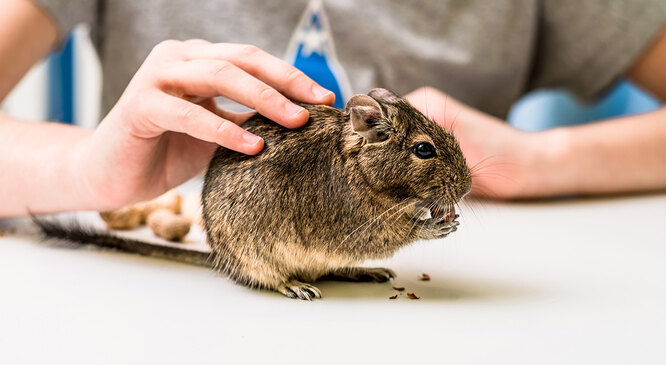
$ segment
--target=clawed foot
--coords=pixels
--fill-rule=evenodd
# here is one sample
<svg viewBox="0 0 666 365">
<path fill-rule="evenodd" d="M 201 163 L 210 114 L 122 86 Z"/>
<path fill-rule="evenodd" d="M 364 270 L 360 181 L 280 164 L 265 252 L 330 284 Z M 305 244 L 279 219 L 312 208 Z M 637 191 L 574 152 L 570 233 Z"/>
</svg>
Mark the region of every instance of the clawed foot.
<svg viewBox="0 0 666 365">
<path fill-rule="evenodd" d="M 350 268 L 343 268 L 335 270 L 322 278 L 322 279 L 335 280 L 361 282 L 377 282 L 379 283 L 388 281 L 391 279 L 396 277 L 396 275 L 391 269 L 385 268 L 348 267 Z"/>
<path fill-rule="evenodd" d="M 456 231 L 460 223 L 456 219 L 460 216 L 456 214 L 453 220 L 448 222 L 442 218 L 437 219 L 433 218 L 422 220 L 423 228 L 420 232 L 419 237 L 428 239 L 435 238 L 443 238 L 447 236 L 451 233 Z"/>
<path fill-rule="evenodd" d="M 457 230 L 457 228 L 460 223 L 456 220 L 454 220 L 450 222 L 442 221 L 435 223 L 435 237 L 439 238 L 443 238 L 447 236 L 451 233 Z M 457 219 L 458 215 L 456 215 Z"/>
<path fill-rule="evenodd" d="M 297 299 L 310 300 L 321 298 L 321 294 L 320 290 L 316 287 L 310 284 L 301 282 L 296 280 L 290 280 L 279 287 L 275 290 L 290 298 Z"/>
<path fill-rule="evenodd" d="M 335 270 L 321 279 L 361 282 L 377 282 L 379 283 L 386 282 L 396 277 L 396 275 L 392 270 L 385 268 L 348 267 Z M 319 289 L 313 285 L 295 280 L 291 280 L 279 286 L 276 290 L 287 297 L 295 299 L 311 300 L 321 298 L 321 293 Z"/>
</svg>

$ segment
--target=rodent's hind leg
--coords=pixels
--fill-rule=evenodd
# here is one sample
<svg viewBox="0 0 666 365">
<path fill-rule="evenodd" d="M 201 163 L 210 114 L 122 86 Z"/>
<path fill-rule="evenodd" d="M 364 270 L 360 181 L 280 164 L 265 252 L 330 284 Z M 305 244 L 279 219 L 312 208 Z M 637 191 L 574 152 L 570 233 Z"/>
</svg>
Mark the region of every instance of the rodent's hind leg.
<svg viewBox="0 0 666 365">
<path fill-rule="evenodd" d="M 350 267 L 343 267 L 345 268 L 336 269 L 321 278 L 323 280 L 337 280 L 342 281 L 365 282 L 377 282 L 379 283 L 386 282 L 396 277 L 396 274 L 391 269 L 385 268 Z"/>
<path fill-rule="evenodd" d="M 311 300 L 321 298 L 321 293 L 319 289 L 311 284 L 305 283 L 292 279 L 278 286 L 275 290 L 286 296 L 290 298 L 296 299 Z"/>
</svg>

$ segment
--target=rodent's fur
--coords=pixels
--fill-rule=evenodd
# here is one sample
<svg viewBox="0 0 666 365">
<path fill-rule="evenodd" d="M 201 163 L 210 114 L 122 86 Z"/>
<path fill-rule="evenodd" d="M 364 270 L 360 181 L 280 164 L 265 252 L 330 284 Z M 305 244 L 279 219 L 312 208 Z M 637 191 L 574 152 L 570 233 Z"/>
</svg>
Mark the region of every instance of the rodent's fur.
<svg viewBox="0 0 666 365">
<path fill-rule="evenodd" d="M 80 244 L 93 244 L 100 247 L 138 254 L 140 255 L 175 261 L 200 266 L 210 266 L 209 260 L 210 256 L 208 252 L 196 251 L 178 247 L 157 245 L 150 243 L 137 240 L 120 237 L 104 232 L 99 231 L 93 228 L 80 225 L 78 222 L 74 221 L 66 225 L 52 221 L 42 220 L 32 216 L 33 222 L 37 225 L 41 232 L 45 237 L 58 239 L 76 246 Z"/>
<path fill-rule="evenodd" d="M 265 149 L 257 156 L 248 156 L 223 148 L 218 148 L 206 174 L 202 196 L 203 219 L 214 258 L 213 266 L 242 285 L 279 291 L 288 296 L 309 299 L 321 295 L 317 289 L 307 284 L 323 276 L 384 281 L 394 276 L 390 270 L 358 268 L 354 266 L 366 260 L 389 257 L 403 246 L 416 240 L 442 237 L 456 229 L 458 222 L 445 220 L 443 216 L 419 220 L 424 209 L 451 211 L 454 204 L 469 191 L 471 183 L 470 173 L 458 144 L 453 136 L 428 119 L 408 102 L 383 89 L 375 89 L 367 95 L 356 95 L 347 105 L 346 111 L 320 105 L 303 105 L 310 112 L 310 120 L 304 127 L 292 130 L 280 126 L 257 114 L 243 125 L 247 130 L 264 138 Z M 424 140 L 436 148 L 436 158 L 420 159 L 413 152 L 413 145 Z"/>
<path fill-rule="evenodd" d="M 470 172 L 459 146 L 454 137 L 422 114 L 406 101 L 383 89 L 374 89 L 367 95 L 356 95 L 349 101 L 345 110 L 319 105 L 300 104 L 310 112 L 309 122 L 302 128 L 291 130 L 278 125 L 257 113 L 242 126 L 265 140 L 265 147 L 257 156 L 249 156 L 219 147 L 212 159 L 206 174 L 202 196 L 203 220 L 211 249 L 210 266 L 243 285 L 277 291 L 292 298 L 311 299 L 320 297 L 322 293 L 310 283 L 322 277 L 356 281 L 387 281 L 395 275 L 389 269 L 355 267 L 364 260 L 389 257 L 402 247 L 415 240 L 445 237 L 457 228 L 453 206 L 469 191 L 471 184 Z M 145 254 L 145 243 L 78 231 L 73 233 L 56 225 L 48 225 L 43 231 L 47 236 Z M 436 148 L 435 158 L 420 159 L 414 152 L 414 145 L 426 141 Z M 188 261 L 201 264 L 205 259 L 195 252 L 195 257 Z"/>
</svg>

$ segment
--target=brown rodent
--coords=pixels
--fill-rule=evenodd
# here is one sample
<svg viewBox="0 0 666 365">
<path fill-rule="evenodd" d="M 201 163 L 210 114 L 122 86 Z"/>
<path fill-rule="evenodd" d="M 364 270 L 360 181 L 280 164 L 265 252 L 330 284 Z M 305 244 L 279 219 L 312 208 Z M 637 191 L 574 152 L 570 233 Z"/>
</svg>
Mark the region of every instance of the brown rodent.
<svg viewBox="0 0 666 365">
<path fill-rule="evenodd" d="M 400 248 L 413 241 L 443 237 L 456 230 L 453 205 L 470 190 L 471 183 L 470 172 L 455 138 L 414 108 L 410 103 L 383 89 L 374 89 L 367 95 L 357 95 L 350 99 L 345 110 L 318 105 L 304 105 L 310 113 L 310 121 L 300 129 L 288 130 L 257 114 L 243 125 L 248 130 L 264 138 L 265 148 L 258 156 L 248 156 L 223 148 L 218 149 L 209 166 L 202 195 L 204 223 L 214 257 L 213 266 L 239 283 L 247 286 L 275 290 L 287 296 L 308 299 L 321 297 L 319 290 L 310 283 L 322 277 L 383 282 L 395 276 L 389 269 L 355 267 L 364 260 L 390 257 Z"/>
<path fill-rule="evenodd" d="M 280 126 L 257 114 L 243 124 L 246 129 L 264 138 L 265 149 L 256 156 L 248 156 L 223 148 L 217 150 L 207 171 L 202 195 L 203 221 L 211 251 L 210 256 L 174 247 L 151 248 L 148 243 L 120 238 L 107 234 L 63 227 L 50 222 L 36 221 L 47 236 L 120 249 L 125 251 L 208 265 L 225 274 L 238 283 L 251 287 L 275 290 L 289 297 L 311 300 L 322 295 L 311 283 L 322 277 L 355 281 L 386 281 L 395 276 L 390 269 L 356 267 L 365 260 L 389 257 L 412 241 L 445 237 L 458 228 L 454 206 L 469 190 L 471 185 L 470 172 L 456 139 L 405 101 L 385 89 L 373 89 L 366 95 L 355 95 L 348 103 L 345 110 L 319 105 L 303 105 L 310 112 L 310 120 L 304 127 L 292 130 Z"/>
</svg>

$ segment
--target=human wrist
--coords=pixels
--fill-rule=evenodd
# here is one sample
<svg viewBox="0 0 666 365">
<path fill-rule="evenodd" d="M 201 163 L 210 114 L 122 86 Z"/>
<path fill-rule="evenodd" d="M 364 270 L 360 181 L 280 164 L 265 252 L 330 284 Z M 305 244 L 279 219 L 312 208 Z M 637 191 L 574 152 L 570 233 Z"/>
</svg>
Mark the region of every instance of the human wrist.
<svg viewBox="0 0 666 365">
<path fill-rule="evenodd" d="M 91 182 L 92 177 L 95 172 L 93 159 L 96 154 L 94 147 L 93 136 L 91 132 L 89 135 L 83 136 L 75 141 L 70 147 L 67 152 L 68 158 L 63 159 L 63 165 L 61 169 L 64 176 L 70 176 L 71 186 L 71 193 L 75 195 L 76 204 L 78 205 L 77 210 L 99 210 L 105 206 L 104 196 L 98 193 Z"/>
<path fill-rule="evenodd" d="M 85 190 L 81 188 L 81 177 L 85 172 L 78 158 L 81 154 L 77 152 L 82 141 L 93 132 L 72 126 L 49 122 L 37 124 L 18 122 L 23 124 L 21 134 L 31 135 L 33 139 L 32 153 L 25 153 L 22 162 L 26 167 L 20 175 L 21 184 L 17 185 L 17 189 L 22 189 L 24 195 L 21 199 L 24 205 L 25 211 L 21 214 L 32 213 L 48 213 L 88 209 L 89 202 Z"/>
<path fill-rule="evenodd" d="M 571 143 L 571 136 L 569 128 L 555 128 L 534 133 L 533 132 L 531 144 L 534 157 L 530 168 L 533 172 L 529 176 L 526 188 L 526 193 L 527 197 L 537 197 L 554 196 L 568 194 L 575 190 L 576 179 L 573 171 L 571 171 L 573 154 Z"/>
</svg>

